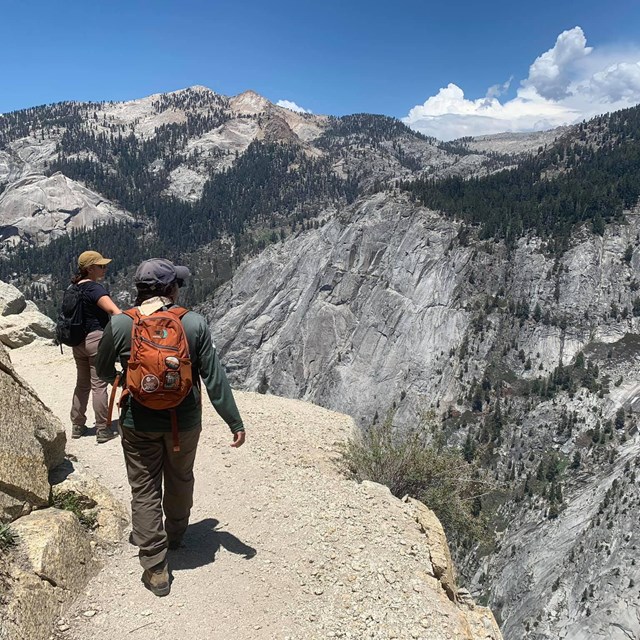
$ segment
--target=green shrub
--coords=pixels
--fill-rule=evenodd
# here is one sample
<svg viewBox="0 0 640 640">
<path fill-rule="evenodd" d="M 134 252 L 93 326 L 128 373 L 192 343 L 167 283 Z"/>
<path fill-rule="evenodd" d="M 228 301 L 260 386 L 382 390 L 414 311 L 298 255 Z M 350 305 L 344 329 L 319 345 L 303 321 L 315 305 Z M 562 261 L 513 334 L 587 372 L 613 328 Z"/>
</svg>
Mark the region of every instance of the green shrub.
<svg viewBox="0 0 640 640">
<path fill-rule="evenodd" d="M 434 511 L 449 535 L 458 540 L 472 539 L 479 542 L 487 542 L 489 538 L 487 519 L 478 509 L 481 498 L 493 486 L 475 464 L 467 462 L 459 450 L 433 441 L 427 428 L 402 433 L 394 432 L 390 418 L 362 432 L 358 438 L 349 442 L 343 453 L 346 465 L 352 476 L 359 481 L 370 480 L 387 486 L 395 496 L 402 497 L 407 494 L 421 501 Z"/>
<path fill-rule="evenodd" d="M 17 541 L 17 534 L 11 529 L 10 525 L 6 524 L 0 524 L 0 551 L 3 551 L 9 547 L 15 545 Z"/>
<path fill-rule="evenodd" d="M 70 511 L 76 515 L 81 525 L 90 530 L 94 529 L 97 525 L 96 514 L 89 510 L 97 505 L 94 501 L 84 496 L 75 493 L 71 491 L 66 491 L 54 495 L 50 502 L 50 506 L 60 509 Z"/>
</svg>

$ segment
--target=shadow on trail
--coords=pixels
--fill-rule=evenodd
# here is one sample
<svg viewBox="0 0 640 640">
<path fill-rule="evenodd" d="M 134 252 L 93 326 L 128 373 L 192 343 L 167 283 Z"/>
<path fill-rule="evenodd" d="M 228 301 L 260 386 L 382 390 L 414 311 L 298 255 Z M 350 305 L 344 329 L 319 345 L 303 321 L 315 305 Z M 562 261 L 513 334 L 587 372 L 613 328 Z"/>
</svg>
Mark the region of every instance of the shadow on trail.
<svg viewBox="0 0 640 640">
<path fill-rule="evenodd" d="M 214 562 L 216 554 L 221 547 L 232 553 L 244 556 L 244 559 L 252 559 L 257 553 L 256 549 L 244 543 L 231 533 L 216 528 L 219 524 L 219 520 L 208 518 L 199 522 L 190 524 L 187 529 L 182 547 L 175 551 L 170 551 L 170 564 L 172 571 L 194 569 L 205 565 Z"/>
</svg>

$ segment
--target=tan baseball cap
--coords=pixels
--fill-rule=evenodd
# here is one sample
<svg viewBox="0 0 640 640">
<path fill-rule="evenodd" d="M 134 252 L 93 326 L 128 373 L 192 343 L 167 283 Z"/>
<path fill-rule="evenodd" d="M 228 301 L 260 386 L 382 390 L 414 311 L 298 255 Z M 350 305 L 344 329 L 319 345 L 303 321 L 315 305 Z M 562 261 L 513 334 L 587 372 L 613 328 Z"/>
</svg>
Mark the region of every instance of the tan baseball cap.
<svg viewBox="0 0 640 640">
<path fill-rule="evenodd" d="M 93 265 L 105 265 L 109 264 L 113 260 L 105 258 L 98 252 L 89 250 L 84 252 L 79 256 L 78 261 L 78 267 L 81 269 L 85 269 Z"/>
</svg>

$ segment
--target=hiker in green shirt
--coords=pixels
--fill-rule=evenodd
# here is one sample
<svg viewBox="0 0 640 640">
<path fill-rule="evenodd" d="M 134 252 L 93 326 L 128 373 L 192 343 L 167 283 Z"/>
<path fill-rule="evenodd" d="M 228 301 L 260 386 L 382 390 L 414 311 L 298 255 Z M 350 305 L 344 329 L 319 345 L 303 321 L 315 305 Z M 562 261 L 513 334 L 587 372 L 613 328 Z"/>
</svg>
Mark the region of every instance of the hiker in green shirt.
<svg viewBox="0 0 640 640">
<path fill-rule="evenodd" d="M 139 547 L 140 562 L 144 570 L 141 580 L 156 596 L 168 595 L 170 588 L 167 549 L 178 549 L 187 528 L 192 503 L 194 482 L 193 467 L 202 421 L 200 378 L 214 408 L 229 427 L 233 435 L 232 447 L 241 447 L 245 439 L 245 430 L 230 387 L 212 341 L 206 320 L 196 312 L 188 311 L 180 317 L 189 348 L 193 385 L 189 393 L 175 409 L 178 433 L 172 434 L 172 410 L 149 409 L 128 394 L 121 403 L 120 423 L 123 449 L 132 496 L 132 532 L 130 540 Z M 138 295 L 135 304 L 141 317 L 176 307 L 179 288 L 190 274 L 186 267 L 177 266 L 165 259 L 151 259 L 142 263 L 135 273 L 135 283 Z M 125 371 L 130 357 L 133 320 L 127 313 L 111 317 L 104 331 L 96 359 L 96 371 L 101 378 L 113 384 L 117 375 L 115 364 L 119 362 Z M 179 433 L 179 448 L 175 443 Z"/>
</svg>

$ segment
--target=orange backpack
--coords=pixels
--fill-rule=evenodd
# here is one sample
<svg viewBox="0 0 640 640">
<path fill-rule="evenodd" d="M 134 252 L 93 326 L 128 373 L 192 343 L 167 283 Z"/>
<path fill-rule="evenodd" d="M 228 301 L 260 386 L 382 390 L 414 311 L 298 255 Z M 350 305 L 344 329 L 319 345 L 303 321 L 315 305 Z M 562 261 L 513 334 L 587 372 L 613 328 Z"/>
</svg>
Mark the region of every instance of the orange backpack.
<svg viewBox="0 0 640 640">
<path fill-rule="evenodd" d="M 181 307 L 173 307 L 165 311 L 159 310 L 148 316 L 140 314 L 138 307 L 123 312 L 133 319 L 130 356 L 127 366 L 125 391 L 123 395 L 129 392 L 137 402 L 150 409 L 170 411 L 173 439 L 173 451 L 179 451 L 178 423 L 175 409 L 191 391 L 193 384 L 191 363 L 188 343 L 181 319 L 188 311 Z"/>
</svg>

